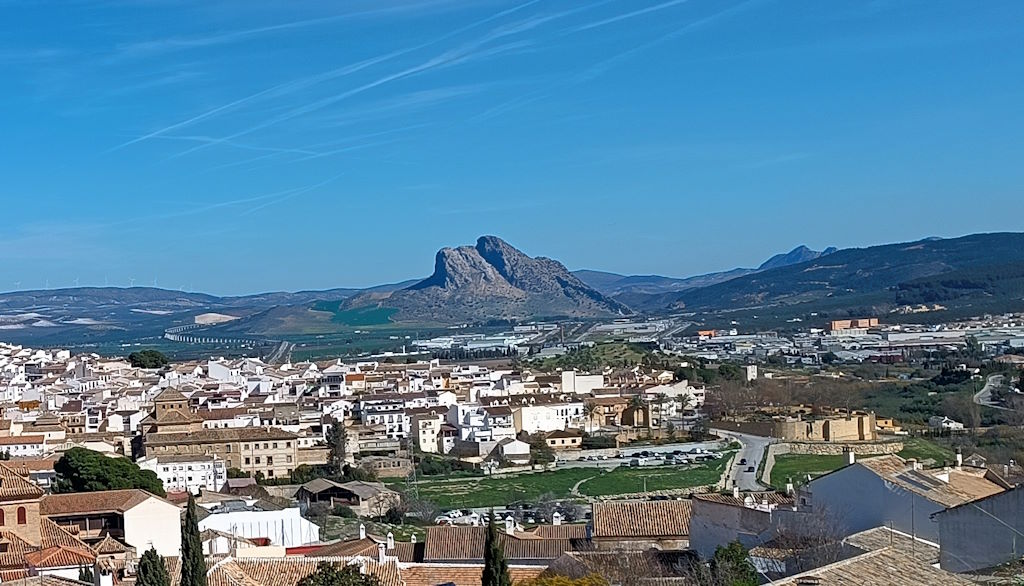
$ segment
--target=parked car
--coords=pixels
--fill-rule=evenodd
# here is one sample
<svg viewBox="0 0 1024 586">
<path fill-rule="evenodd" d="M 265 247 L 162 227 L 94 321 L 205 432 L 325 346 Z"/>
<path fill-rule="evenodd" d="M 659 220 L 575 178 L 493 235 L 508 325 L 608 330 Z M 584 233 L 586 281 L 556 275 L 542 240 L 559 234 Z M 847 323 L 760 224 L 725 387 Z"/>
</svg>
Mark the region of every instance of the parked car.
<svg viewBox="0 0 1024 586">
<path fill-rule="evenodd" d="M 742 465 L 746 465 L 747 461 L 745 458 L 741 458 L 739 461 L 739 464 Z"/>
<path fill-rule="evenodd" d="M 746 467 L 746 471 L 747 473 L 751 473 L 755 472 L 755 467 L 751 466 Z"/>
</svg>

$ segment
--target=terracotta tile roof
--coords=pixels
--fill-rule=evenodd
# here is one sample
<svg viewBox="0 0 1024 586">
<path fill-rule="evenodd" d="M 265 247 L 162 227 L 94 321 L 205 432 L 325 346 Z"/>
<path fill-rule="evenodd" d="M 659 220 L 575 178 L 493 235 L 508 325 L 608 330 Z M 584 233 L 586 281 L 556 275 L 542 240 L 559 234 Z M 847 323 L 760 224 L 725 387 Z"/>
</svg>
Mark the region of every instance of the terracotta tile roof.
<svg viewBox="0 0 1024 586">
<path fill-rule="evenodd" d="M 348 557 L 355 556 L 378 556 L 378 542 L 370 538 L 364 538 L 355 540 L 341 541 L 327 545 L 319 549 L 315 553 L 315 557 L 328 556 Z"/>
<path fill-rule="evenodd" d="M 613 537 L 665 537 L 688 536 L 691 513 L 691 502 L 687 500 L 678 501 L 618 501 L 593 503 L 594 538 Z"/>
<path fill-rule="evenodd" d="M 173 387 L 168 387 L 154 398 L 154 402 L 167 402 L 176 401 L 187 402 L 188 399 L 183 394 Z"/>
<path fill-rule="evenodd" d="M 123 489 L 83 493 L 53 494 L 45 496 L 40 502 L 40 514 L 44 516 L 59 516 L 85 513 L 106 512 L 115 512 L 122 513 L 136 506 L 149 498 L 160 498 L 140 489 Z"/>
<path fill-rule="evenodd" d="M 587 538 L 587 524 L 576 523 L 574 524 L 550 525 L 541 525 L 529 531 L 541 538 L 548 539 L 576 539 L 581 540 Z"/>
<path fill-rule="evenodd" d="M 208 586 L 293 586 L 301 579 L 313 573 L 321 562 L 339 565 L 351 563 L 360 563 L 367 573 L 376 576 L 383 586 L 404 586 L 401 573 L 397 563 L 391 561 L 382 564 L 374 560 L 362 558 L 358 559 L 338 557 L 287 557 L 285 558 L 226 558 L 210 568 L 207 573 Z"/>
<path fill-rule="evenodd" d="M 75 535 L 66 530 L 50 519 L 44 517 L 40 519 L 41 545 L 44 548 L 58 546 L 75 549 L 89 549 L 88 545 L 86 544 Z"/>
<path fill-rule="evenodd" d="M 882 528 L 877 528 L 848 537 L 846 541 L 852 545 L 868 551 L 864 554 L 777 581 L 780 586 L 796 586 L 809 579 L 819 578 L 821 584 L 836 585 L 850 585 L 871 584 L 875 586 L 960 586 L 974 583 L 964 578 L 933 566 L 938 558 L 938 548 L 933 545 L 901 533 Z"/>
<path fill-rule="evenodd" d="M 279 428 L 248 427 L 236 428 L 207 429 L 199 431 L 184 433 L 152 433 L 145 436 L 145 444 L 151 446 L 160 445 L 198 444 L 219 443 L 238 441 L 289 440 L 297 439 L 298 435 Z"/>
<path fill-rule="evenodd" d="M 61 546 L 54 546 L 27 553 L 24 556 L 26 563 L 35 568 L 51 568 L 80 567 L 93 564 L 97 557 L 90 549 L 69 548 Z"/>
<path fill-rule="evenodd" d="M 771 505 L 780 505 L 785 506 L 794 504 L 794 498 L 785 494 L 772 491 L 758 492 L 744 493 L 738 498 L 732 496 L 715 493 L 698 493 L 693 495 L 692 498 L 703 501 L 734 506 L 745 506 L 747 497 L 752 498 L 755 504 L 762 504 L 766 501 Z"/>
<path fill-rule="evenodd" d="M 92 549 L 96 554 L 105 555 L 125 553 L 131 550 L 128 547 L 115 539 L 108 534 L 99 542 L 92 546 Z"/>
<path fill-rule="evenodd" d="M 44 444 L 45 436 L 41 435 L 20 435 L 16 436 L 0 437 L 0 445 Z"/>
<path fill-rule="evenodd" d="M 443 584 L 451 584 L 455 586 L 477 586 L 481 585 L 483 565 L 451 564 L 412 564 L 401 568 L 401 576 L 405 586 L 437 586 Z M 538 577 L 546 568 L 542 566 L 510 566 L 509 571 L 513 584 Z"/>
<path fill-rule="evenodd" d="M 0 501 L 5 501 L 34 499 L 40 497 L 44 491 L 39 487 L 28 480 L 11 468 L 4 464 L 0 464 Z"/>
<path fill-rule="evenodd" d="M 445 526 L 447 527 L 429 527 L 426 532 L 423 559 L 427 562 L 466 561 L 483 560 L 486 527 Z M 532 534 L 511 536 L 499 528 L 499 537 L 507 559 L 512 560 L 554 560 L 567 551 L 577 549 L 583 545 L 570 539 L 544 539 Z"/>
</svg>

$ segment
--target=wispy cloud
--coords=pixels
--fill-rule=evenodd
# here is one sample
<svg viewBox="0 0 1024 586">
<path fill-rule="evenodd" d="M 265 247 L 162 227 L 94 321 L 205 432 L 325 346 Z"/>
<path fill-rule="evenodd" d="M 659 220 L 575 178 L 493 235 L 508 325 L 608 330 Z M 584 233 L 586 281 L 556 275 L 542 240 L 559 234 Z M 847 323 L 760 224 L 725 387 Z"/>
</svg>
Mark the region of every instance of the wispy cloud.
<svg viewBox="0 0 1024 586">
<path fill-rule="evenodd" d="M 138 59 L 171 52 L 244 42 L 265 35 L 327 25 L 347 20 L 407 12 L 419 12 L 434 7 L 448 7 L 452 2 L 435 0 L 404 3 L 379 3 L 373 8 L 250 28 L 213 32 L 209 34 L 186 37 L 169 37 L 120 44 L 111 60 Z"/>
<path fill-rule="evenodd" d="M 690 0 L 671 0 L 660 4 L 650 6 L 614 16 L 570 28 L 567 32 L 580 32 L 597 28 L 639 16 L 668 8 L 688 2 Z"/>
<path fill-rule="evenodd" d="M 110 153 L 201 122 L 210 120 L 222 114 L 259 100 L 282 97 L 319 84 L 355 73 L 362 70 L 412 52 L 418 51 L 494 21 L 528 8 L 540 2 L 540 0 L 530 0 L 521 4 L 502 10 L 426 42 L 370 58 L 318 74 L 284 82 L 224 104 L 188 118 L 116 145 L 104 152 Z M 231 140 L 247 133 L 227 137 L 222 140 Z"/>
<path fill-rule="evenodd" d="M 547 87 L 540 88 L 513 99 L 502 102 L 470 118 L 471 121 L 478 122 L 494 119 L 510 111 L 545 98 L 556 91 L 587 82 L 603 75 L 608 71 L 622 63 L 657 46 L 696 31 L 723 19 L 744 11 L 760 0 L 747 0 L 738 4 L 699 19 L 687 23 L 666 34 L 595 63 L 586 68 Z M 631 13 L 614 18 L 628 18 Z"/>
</svg>

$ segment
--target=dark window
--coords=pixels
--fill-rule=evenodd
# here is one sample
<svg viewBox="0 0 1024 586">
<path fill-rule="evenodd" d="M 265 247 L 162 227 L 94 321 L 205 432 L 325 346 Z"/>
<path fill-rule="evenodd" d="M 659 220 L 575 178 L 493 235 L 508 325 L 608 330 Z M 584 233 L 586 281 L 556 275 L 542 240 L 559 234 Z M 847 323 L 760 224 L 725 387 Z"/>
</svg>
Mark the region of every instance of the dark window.
<svg viewBox="0 0 1024 586">
<path fill-rule="evenodd" d="M 3 511 L 1 509 L 0 512 L 0 526 L 2 526 L 5 524 L 4 515 Z"/>
<path fill-rule="evenodd" d="M 18 507 L 17 512 L 17 522 L 19 525 L 23 525 L 27 523 L 27 513 L 26 508 L 22 506 L 23 507 Z"/>
</svg>

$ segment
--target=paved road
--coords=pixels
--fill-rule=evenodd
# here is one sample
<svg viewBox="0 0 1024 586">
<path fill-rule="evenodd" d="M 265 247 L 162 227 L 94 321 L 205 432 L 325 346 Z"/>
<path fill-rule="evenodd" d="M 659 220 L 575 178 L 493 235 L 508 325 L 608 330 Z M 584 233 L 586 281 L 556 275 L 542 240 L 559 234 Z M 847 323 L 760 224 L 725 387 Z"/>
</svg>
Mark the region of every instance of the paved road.
<svg viewBox="0 0 1024 586">
<path fill-rule="evenodd" d="M 737 486 L 744 491 L 757 491 L 765 489 L 758 481 L 762 461 L 765 451 L 773 439 L 764 437 L 717 429 L 712 430 L 723 436 L 731 438 L 739 442 L 742 447 L 735 459 L 732 469 L 727 472 L 729 481 L 734 480 Z M 742 466 L 738 463 L 744 459 L 748 462 Z M 748 467 L 754 467 L 754 472 L 747 472 Z M 732 486 L 728 481 L 727 486 Z"/>
<path fill-rule="evenodd" d="M 1005 377 L 999 374 L 995 374 L 988 377 L 984 386 L 979 392 L 974 395 L 974 403 L 1002 410 L 1011 410 L 992 400 L 991 393 L 993 389 L 1002 385 Z"/>
</svg>

